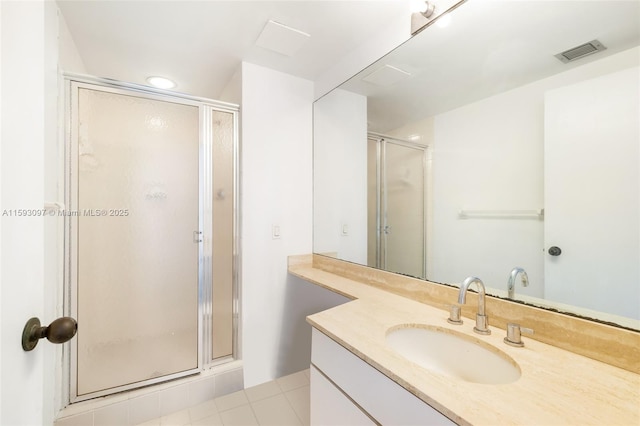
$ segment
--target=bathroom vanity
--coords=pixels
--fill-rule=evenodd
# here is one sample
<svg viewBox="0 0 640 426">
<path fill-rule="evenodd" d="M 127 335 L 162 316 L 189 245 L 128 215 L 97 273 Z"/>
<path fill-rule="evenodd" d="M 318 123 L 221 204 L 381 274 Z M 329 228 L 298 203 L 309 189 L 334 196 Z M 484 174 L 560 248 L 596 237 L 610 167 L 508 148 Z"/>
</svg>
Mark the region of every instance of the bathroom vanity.
<svg viewBox="0 0 640 426">
<path fill-rule="evenodd" d="M 637 369 L 637 360 L 621 368 L 524 336 L 525 347 L 515 347 L 504 344 L 505 329 L 493 326 L 491 318 L 500 316 L 495 305 L 489 304 L 487 310 L 491 334 L 486 336 L 473 333 L 475 306 L 463 307 L 463 325 L 456 325 L 447 323 L 448 311 L 434 299 L 435 303 L 422 303 L 381 288 L 385 278 L 377 275 L 389 273 L 343 262 L 346 269 L 355 268 L 349 277 L 332 269 L 326 259 L 314 255 L 290 258 L 289 273 L 353 299 L 345 304 L 310 316 L 306 319 L 313 327 L 311 398 L 311 424 L 488 424 L 495 425 L 517 424 L 636 425 L 640 423 L 640 375 L 632 371 Z M 501 384 L 475 383 L 475 379 L 417 364 L 389 344 L 388 338 L 391 331 L 407 327 L 428 327 L 441 333 L 454 335 L 494 353 L 515 367 L 520 375 Z M 491 369 L 475 356 L 457 352 L 450 354 L 454 363 L 463 363 L 479 370 Z M 638 333 L 621 331 L 627 344 L 636 346 Z M 422 281 L 421 286 L 442 286 Z M 545 326 L 540 324 L 525 324 L 533 328 Z M 412 286 L 411 278 L 406 278 L 407 288 Z M 557 339 L 562 340 L 565 336 L 558 334 Z M 584 346 L 590 345 L 587 337 Z"/>
<path fill-rule="evenodd" d="M 640 425 L 640 269 L 638 265 L 640 205 L 638 195 L 640 29 L 637 2 L 547 2 L 542 11 L 538 1 L 460 2 L 453 5 L 430 1 L 436 12 L 424 30 L 314 103 L 314 255 L 290 258 L 289 273 L 354 300 L 306 319 L 313 327 L 311 405 L 312 424 L 614 425 Z M 465 293 L 472 282 L 478 286 L 479 297 Z M 519 336 L 528 327 L 535 334 Z"/>
<path fill-rule="evenodd" d="M 312 333 L 312 358 L 311 375 L 313 406 L 311 417 L 311 424 L 325 425 L 334 424 L 364 425 L 383 424 L 395 425 L 408 424 L 418 424 L 449 425 L 456 424 L 448 418 L 357 356 L 314 327 Z"/>
</svg>

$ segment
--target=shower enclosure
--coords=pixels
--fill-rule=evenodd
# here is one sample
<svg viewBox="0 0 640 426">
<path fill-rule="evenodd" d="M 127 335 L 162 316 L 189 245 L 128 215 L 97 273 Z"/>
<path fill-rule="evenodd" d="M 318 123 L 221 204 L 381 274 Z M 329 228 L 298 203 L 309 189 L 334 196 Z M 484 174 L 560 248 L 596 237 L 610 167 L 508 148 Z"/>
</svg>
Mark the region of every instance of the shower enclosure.
<svg viewBox="0 0 640 426">
<path fill-rule="evenodd" d="M 420 278 L 426 279 L 426 146 L 413 143 L 378 134 L 368 133 L 367 187 L 368 245 L 367 249 L 368 265 L 379 268 Z"/>
<path fill-rule="evenodd" d="M 210 366 L 233 359 L 236 353 L 237 155 L 237 106 L 225 103 L 159 91 L 141 86 L 85 77 L 67 76 L 66 208 L 58 213 L 65 215 L 65 255 L 66 311 L 78 320 L 78 333 L 71 346 L 69 357 L 71 403 L 197 373 Z"/>
</svg>

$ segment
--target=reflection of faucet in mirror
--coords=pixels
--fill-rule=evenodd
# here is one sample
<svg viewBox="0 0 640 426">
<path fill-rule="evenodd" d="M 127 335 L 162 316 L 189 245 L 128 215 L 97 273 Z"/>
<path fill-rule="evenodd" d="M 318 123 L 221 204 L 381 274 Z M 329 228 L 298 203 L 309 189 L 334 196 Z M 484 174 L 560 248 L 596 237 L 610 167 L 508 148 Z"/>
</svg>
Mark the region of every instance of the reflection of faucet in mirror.
<svg viewBox="0 0 640 426">
<path fill-rule="evenodd" d="M 514 267 L 511 272 L 508 281 L 508 298 L 513 299 L 515 295 L 515 284 L 517 276 L 521 273 L 521 282 L 523 287 L 527 287 L 529 284 L 528 276 L 526 272 L 523 268 L 519 267 Z"/>
<path fill-rule="evenodd" d="M 467 277 L 461 285 L 458 300 L 459 304 L 466 304 L 466 294 L 468 289 L 471 284 L 475 283 L 478 288 L 478 311 L 476 315 L 476 325 L 474 328 L 474 332 L 485 335 L 491 334 L 491 332 L 488 328 L 488 317 L 485 312 L 485 287 L 482 281 L 476 277 Z"/>
</svg>

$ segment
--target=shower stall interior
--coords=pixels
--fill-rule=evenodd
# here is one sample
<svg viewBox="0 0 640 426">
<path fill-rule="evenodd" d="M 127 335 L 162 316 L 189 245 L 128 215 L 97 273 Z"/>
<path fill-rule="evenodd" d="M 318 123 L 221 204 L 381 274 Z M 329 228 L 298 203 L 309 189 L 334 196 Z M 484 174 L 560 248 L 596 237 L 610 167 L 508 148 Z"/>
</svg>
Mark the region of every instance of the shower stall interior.
<svg viewBox="0 0 640 426">
<path fill-rule="evenodd" d="M 65 190 L 65 311 L 78 320 L 78 333 L 68 354 L 70 403 L 148 385 L 200 372 L 205 368 L 234 359 L 237 355 L 237 204 L 238 146 L 237 133 L 238 111 L 235 105 L 106 80 L 68 75 L 66 79 L 67 119 Z"/>
<path fill-rule="evenodd" d="M 426 245 L 426 146 L 374 133 L 369 133 L 367 151 L 367 223 L 368 244 L 367 251 L 368 265 L 374 267 L 425 279 L 426 275 Z"/>
</svg>

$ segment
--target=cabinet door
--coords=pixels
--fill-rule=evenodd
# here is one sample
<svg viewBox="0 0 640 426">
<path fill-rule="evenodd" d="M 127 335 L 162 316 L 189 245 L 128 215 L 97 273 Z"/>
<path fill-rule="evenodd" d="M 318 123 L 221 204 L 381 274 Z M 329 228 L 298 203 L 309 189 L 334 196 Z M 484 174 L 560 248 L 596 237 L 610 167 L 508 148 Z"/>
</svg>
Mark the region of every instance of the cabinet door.
<svg viewBox="0 0 640 426">
<path fill-rule="evenodd" d="M 325 376 L 312 366 L 310 370 L 311 376 L 311 425 L 341 426 L 346 425 L 357 426 L 372 425 L 376 424 L 355 404 L 326 378 Z"/>
<path fill-rule="evenodd" d="M 398 384 L 315 328 L 312 331 L 312 366 L 325 377 L 330 380 L 332 385 L 357 407 L 377 424 L 390 425 L 421 425 L 425 426 L 448 425 L 455 425 L 452 421 Z M 314 400 L 319 395 L 314 393 L 314 375 L 311 375 L 311 412 L 312 424 L 331 424 L 352 425 L 345 418 L 341 419 L 337 416 L 338 423 L 313 422 L 314 416 L 314 405 L 320 409 L 326 410 L 331 404 L 324 405 L 320 401 Z"/>
</svg>

